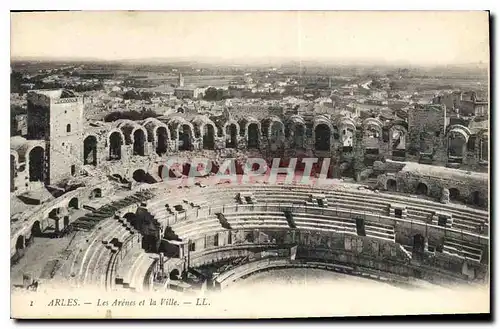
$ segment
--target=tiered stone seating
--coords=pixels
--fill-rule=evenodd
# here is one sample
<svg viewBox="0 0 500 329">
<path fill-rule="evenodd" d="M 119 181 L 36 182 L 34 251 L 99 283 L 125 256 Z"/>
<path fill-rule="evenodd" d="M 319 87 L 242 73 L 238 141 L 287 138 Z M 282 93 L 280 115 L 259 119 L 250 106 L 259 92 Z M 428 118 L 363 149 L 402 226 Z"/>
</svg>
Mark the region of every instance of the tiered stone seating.
<svg viewBox="0 0 500 329">
<path fill-rule="evenodd" d="M 125 258 L 121 261 L 119 263 L 116 270 L 115 280 L 115 288 L 118 289 L 122 288 L 129 289 L 133 280 L 133 276 L 134 272 L 138 265 L 147 255 L 142 248 L 135 248 L 130 251 Z"/>
<path fill-rule="evenodd" d="M 446 237 L 444 242 L 443 253 L 445 253 L 459 257 L 469 259 L 480 262 L 482 257 L 482 251 L 481 246 L 468 241 L 463 241 L 455 239 L 450 238 Z"/>
<path fill-rule="evenodd" d="M 184 239 L 192 238 L 198 235 L 202 235 L 207 234 L 214 232 L 220 231 L 223 229 L 216 215 L 212 215 L 204 218 L 197 218 L 184 221 L 180 221 L 172 226 L 173 231 L 180 237 Z"/>
<path fill-rule="evenodd" d="M 242 211 L 241 212 L 231 213 L 223 213 L 232 229 L 247 229 L 263 227 L 270 228 L 284 228 L 288 229 L 289 225 L 283 212 L 277 211 L 272 212 L 260 211 L 256 212 Z"/>
<path fill-rule="evenodd" d="M 407 206 L 407 218 L 411 220 L 418 220 L 428 222 L 436 208 L 452 213 L 454 221 L 454 227 L 466 230 L 471 230 L 475 232 L 481 232 L 484 224 L 488 219 L 487 213 L 473 209 L 460 208 L 454 205 L 446 205 L 435 203 L 430 201 L 402 196 L 396 196 L 389 194 L 379 194 L 356 191 L 352 191 L 342 190 L 342 191 L 296 186 L 257 186 L 253 187 L 241 186 L 239 190 L 251 189 L 261 199 L 261 202 L 280 203 L 304 203 L 310 193 L 320 192 L 326 195 L 329 200 L 330 207 L 342 207 L 375 213 L 386 214 L 388 205 L 392 202 L 396 202 Z"/>
<path fill-rule="evenodd" d="M 134 268 L 130 278 L 130 282 L 129 289 L 140 292 L 144 290 L 144 285 L 145 277 L 148 271 L 157 259 L 157 255 L 144 253 L 146 254 L 142 254 L 139 260 Z"/>
<path fill-rule="evenodd" d="M 392 226 L 374 222 L 365 222 L 365 228 L 366 236 L 373 237 L 377 238 L 392 241 L 390 242 L 395 242 L 395 236 L 394 227 Z"/>
<path fill-rule="evenodd" d="M 93 239 L 89 243 L 87 247 L 83 253 L 80 253 L 79 258 L 75 259 L 75 263 L 80 264 L 78 274 L 79 280 L 85 282 L 85 278 L 88 274 L 88 269 L 95 255 L 95 249 L 99 248 L 102 244 L 102 239 L 112 232 L 120 227 L 114 219 L 108 219 L 103 221 L 99 227 L 96 231 L 97 232 Z"/>
<path fill-rule="evenodd" d="M 114 289 L 116 286 L 116 280 L 118 276 L 118 271 L 122 265 L 122 261 L 127 262 L 131 258 L 133 258 L 135 253 L 139 252 L 143 252 L 140 245 L 140 240 L 134 241 L 139 237 L 139 233 L 133 230 L 131 234 L 125 237 L 122 248 L 116 253 L 113 253 L 110 258 L 108 268 L 105 276 L 105 280 L 104 284 L 108 290 Z"/>
<path fill-rule="evenodd" d="M 79 229 L 90 230 L 94 228 L 96 224 L 106 218 L 113 216 L 116 211 L 120 209 L 131 205 L 135 203 L 139 203 L 144 201 L 153 197 L 152 193 L 148 191 L 139 191 L 129 196 L 115 200 L 110 203 L 103 206 L 96 210 L 86 214 L 83 216 L 77 219 L 71 224 L 74 228 Z"/>
<path fill-rule="evenodd" d="M 92 214 L 101 219 L 99 228 L 84 253 L 79 255 L 75 260 L 77 264 L 80 255 L 82 257 L 78 274 L 80 284 L 95 283 L 103 283 L 102 275 L 107 273 L 107 266 L 111 253 L 117 252 L 121 243 L 125 240 L 126 236 L 136 232 L 131 230 L 130 224 L 114 219 L 105 219 L 114 215 L 115 212 L 120 209 L 145 200 L 153 196 L 151 192 L 145 191 L 140 191 L 130 196 L 115 201 L 110 204 L 100 208 Z"/>
<path fill-rule="evenodd" d="M 125 233 L 129 233 L 119 222 L 115 220 L 115 228 L 111 231 L 101 240 L 102 244 L 94 249 L 93 253 L 91 256 L 91 260 L 88 265 L 84 279 L 84 284 L 100 284 L 102 280 L 101 276 L 106 273 L 108 264 L 112 253 L 116 253 L 118 249 L 112 242 L 112 240 L 121 235 Z"/>
<path fill-rule="evenodd" d="M 294 219 L 297 228 L 305 230 L 332 231 L 348 233 L 356 234 L 356 224 L 352 219 L 330 216 L 314 214 L 300 213 L 293 213 Z"/>
</svg>

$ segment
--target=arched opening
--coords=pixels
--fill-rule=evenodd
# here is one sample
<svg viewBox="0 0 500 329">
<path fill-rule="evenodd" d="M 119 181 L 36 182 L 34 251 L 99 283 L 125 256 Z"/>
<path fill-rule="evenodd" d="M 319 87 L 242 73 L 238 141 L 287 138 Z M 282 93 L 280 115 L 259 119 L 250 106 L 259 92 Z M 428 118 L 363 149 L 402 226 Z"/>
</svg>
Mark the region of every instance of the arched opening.
<svg viewBox="0 0 500 329">
<path fill-rule="evenodd" d="M 424 253 L 425 247 L 425 239 L 421 234 L 417 234 L 413 236 L 413 252 L 421 254 Z"/>
<path fill-rule="evenodd" d="M 302 149 L 304 148 L 305 136 L 305 129 L 306 131 L 305 125 L 301 124 L 295 124 L 293 129 L 292 132 L 292 148 Z"/>
<path fill-rule="evenodd" d="M 10 157 L 10 191 L 13 192 L 15 191 L 15 185 L 16 167 L 16 161 L 15 156 L 11 154 Z"/>
<path fill-rule="evenodd" d="M 484 200 L 483 200 L 479 191 L 474 191 L 471 195 L 471 201 L 473 205 L 479 206 L 483 206 L 484 204 Z"/>
<path fill-rule="evenodd" d="M 85 138 L 84 143 L 84 165 L 91 165 L 96 166 L 97 164 L 97 140 L 95 136 L 89 136 Z"/>
<path fill-rule="evenodd" d="M 390 132 L 390 137 L 392 153 L 392 156 L 399 157 L 406 157 L 406 136 L 403 130 L 395 128 L 391 131 Z"/>
<path fill-rule="evenodd" d="M 215 130 L 212 124 L 205 124 L 203 130 L 203 149 L 212 150 L 214 149 L 215 145 Z"/>
<path fill-rule="evenodd" d="M 136 182 L 145 183 L 147 182 L 147 175 L 145 171 L 141 169 L 137 169 L 139 170 L 134 171 L 133 176 L 133 178 Z"/>
<path fill-rule="evenodd" d="M 166 166 L 162 165 L 161 164 L 158 168 L 158 175 L 162 180 L 165 176 L 165 174 Z"/>
<path fill-rule="evenodd" d="M 134 155 L 144 156 L 145 154 L 145 143 L 146 137 L 143 130 L 141 129 L 137 129 L 134 133 L 133 154 Z"/>
<path fill-rule="evenodd" d="M 166 128 L 167 127 L 159 127 L 156 131 L 156 139 L 157 143 L 156 152 L 160 156 L 166 153 L 168 148 L 168 132 Z"/>
<path fill-rule="evenodd" d="M 90 197 L 91 199 L 96 198 L 101 198 L 102 196 L 102 190 L 100 188 L 96 188 L 92 190 Z"/>
<path fill-rule="evenodd" d="M 365 148 L 365 154 L 368 155 L 378 155 L 379 153 L 379 144 L 381 135 L 379 130 L 378 130 L 373 126 L 369 126 L 364 129 L 363 139 L 363 143 Z"/>
<path fill-rule="evenodd" d="M 110 160 L 120 160 L 121 158 L 121 150 L 123 142 L 123 141 L 122 137 L 120 133 L 115 131 L 110 135 L 109 140 L 109 156 Z"/>
<path fill-rule="evenodd" d="M 69 133 L 71 132 L 71 125 L 69 124 L 67 124 L 66 128 L 66 132 Z"/>
<path fill-rule="evenodd" d="M 422 195 L 427 195 L 428 193 L 428 189 L 427 185 L 423 183 L 419 183 L 417 186 L 416 191 L 417 194 Z"/>
<path fill-rule="evenodd" d="M 23 235 L 19 235 L 16 241 L 16 246 L 15 244 L 16 251 L 20 251 L 24 249 L 25 245 L 25 239 Z"/>
<path fill-rule="evenodd" d="M 353 151 L 354 135 L 354 130 L 350 128 L 344 127 L 342 130 L 342 149 L 344 153 L 348 153 Z"/>
<path fill-rule="evenodd" d="M 236 124 L 232 123 L 226 126 L 226 148 L 236 148 L 237 144 L 237 129 Z"/>
<path fill-rule="evenodd" d="M 180 151 L 184 151 L 191 150 L 192 146 L 191 142 L 192 134 L 191 130 L 189 126 L 190 125 L 183 124 L 179 129 L 178 139 L 179 143 L 179 149 Z"/>
<path fill-rule="evenodd" d="M 315 149 L 318 151 L 329 151 L 330 149 L 330 144 L 331 132 L 329 127 L 325 124 L 318 124 L 315 128 L 314 132 L 315 134 Z"/>
<path fill-rule="evenodd" d="M 256 123 L 252 123 L 248 125 L 248 148 L 251 149 L 259 148 L 260 143 L 259 142 L 259 127 Z"/>
<path fill-rule="evenodd" d="M 45 163 L 44 154 L 44 150 L 41 146 L 36 146 L 30 151 L 29 156 L 29 181 L 44 181 L 44 169 Z"/>
<path fill-rule="evenodd" d="M 388 191 L 396 192 L 397 190 L 397 184 L 396 180 L 392 179 L 388 179 L 390 180 L 387 180 L 386 186 Z"/>
<path fill-rule="evenodd" d="M 461 163 L 465 153 L 467 141 L 463 135 L 455 131 L 451 131 L 448 140 L 448 157 L 450 162 L 456 162 Z"/>
<path fill-rule="evenodd" d="M 180 273 L 178 269 L 173 269 L 169 274 L 170 281 L 171 280 L 180 280 L 179 275 L 180 277 Z"/>
<path fill-rule="evenodd" d="M 79 202 L 78 198 L 74 197 L 76 198 L 72 198 L 69 202 L 68 207 L 71 208 L 75 209 L 79 209 Z"/>
<path fill-rule="evenodd" d="M 283 133 L 282 127 L 282 123 L 277 121 L 273 121 L 270 125 L 270 142 L 273 143 L 279 142 Z"/>
<path fill-rule="evenodd" d="M 190 176 L 189 175 L 191 168 L 191 164 L 189 163 L 184 163 L 182 166 L 182 174 L 186 176 Z"/>
<path fill-rule="evenodd" d="M 31 234 L 32 238 L 34 237 L 38 237 L 42 235 L 42 233 L 40 221 L 35 221 L 31 229 Z"/>
<path fill-rule="evenodd" d="M 451 201 L 459 201 L 460 199 L 460 193 L 458 189 L 456 188 L 450 188 L 449 191 L 449 197 Z"/>
</svg>

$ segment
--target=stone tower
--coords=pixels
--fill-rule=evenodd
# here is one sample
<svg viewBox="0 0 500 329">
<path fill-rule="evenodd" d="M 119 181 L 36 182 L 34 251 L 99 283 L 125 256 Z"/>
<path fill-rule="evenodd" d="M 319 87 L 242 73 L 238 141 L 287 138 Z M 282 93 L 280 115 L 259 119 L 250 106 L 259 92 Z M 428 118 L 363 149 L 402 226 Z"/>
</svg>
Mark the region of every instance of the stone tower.
<svg viewBox="0 0 500 329">
<path fill-rule="evenodd" d="M 182 73 L 179 73 L 178 80 L 178 87 L 182 87 L 180 88 L 184 87 L 184 76 L 183 78 Z"/>
<path fill-rule="evenodd" d="M 28 125 L 28 139 L 37 140 L 44 140 L 46 145 L 43 163 L 44 169 L 44 181 L 47 185 L 56 183 L 62 179 L 77 175 L 78 172 L 83 162 L 83 99 L 77 96 L 72 92 L 68 90 L 41 90 L 32 92 L 28 96 L 28 113 L 27 117 Z"/>
</svg>

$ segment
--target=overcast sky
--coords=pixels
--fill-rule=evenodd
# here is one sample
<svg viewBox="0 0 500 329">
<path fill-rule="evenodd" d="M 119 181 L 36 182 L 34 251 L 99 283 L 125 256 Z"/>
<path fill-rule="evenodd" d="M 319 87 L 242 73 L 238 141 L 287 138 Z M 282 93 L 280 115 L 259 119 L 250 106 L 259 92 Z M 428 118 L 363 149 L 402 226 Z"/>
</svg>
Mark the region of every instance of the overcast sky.
<svg viewBox="0 0 500 329">
<path fill-rule="evenodd" d="M 24 57 L 124 59 L 215 57 L 223 59 L 240 58 L 256 59 L 263 58 L 327 59 L 331 60 L 404 62 L 411 64 L 453 64 L 489 62 L 488 12 L 270 12 L 77 12 L 11 13 L 11 57 Z"/>
</svg>

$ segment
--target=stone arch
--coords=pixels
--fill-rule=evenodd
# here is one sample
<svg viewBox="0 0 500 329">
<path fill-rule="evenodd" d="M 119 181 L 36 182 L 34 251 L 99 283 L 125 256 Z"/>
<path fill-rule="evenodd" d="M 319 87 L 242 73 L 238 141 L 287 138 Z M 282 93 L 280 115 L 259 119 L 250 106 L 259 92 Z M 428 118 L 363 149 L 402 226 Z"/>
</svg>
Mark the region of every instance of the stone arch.
<svg viewBox="0 0 500 329">
<path fill-rule="evenodd" d="M 433 154 L 434 150 L 434 137 L 430 132 L 426 131 L 422 131 L 419 135 L 419 149 L 420 153 L 425 154 Z"/>
<path fill-rule="evenodd" d="M 428 185 L 427 184 L 423 182 L 419 182 L 417 185 L 416 189 L 416 193 L 420 195 L 428 195 L 429 191 Z"/>
<path fill-rule="evenodd" d="M 362 125 L 363 133 L 363 144 L 365 149 L 365 153 L 370 154 L 379 154 L 380 144 L 382 140 L 382 123 L 377 119 L 373 118 L 369 118 L 364 120 Z"/>
<path fill-rule="evenodd" d="M 145 133 L 144 129 L 139 129 L 139 128 L 134 130 L 133 135 L 133 155 L 144 156 L 145 154 L 146 133 Z"/>
<path fill-rule="evenodd" d="M 19 235 L 17 239 L 16 238 L 16 243 L 15 245 L 16 251 L 20 251 L 24 250 L 25 246 L 25 239 L 24 235 Z"/>
<path fill-rule="evenodd" d="M 174 270 L 170 271 L 169 275 L 169 279 L 172 280 L 180 280 L 180 273 L 178 269 L 172 269 Z"/>
<path fill-rule="evenodd" d="M 460 199 L 461 198 L 459 189 L 455 188 L 450 188 L 449 191 L 449 197 L 450 201 L 459 201 Z"/>
<path fill-rule="evenodd" d="M 44 181 L 45 157 L 45 151 L 43 147 L 39 146 L 34 146 L 29 152 L 29 181 Z"/>
<path fill-rule="evenodd" d="M 260 144 L 260 131 L 259 126 L 257 123 L 253 122 L 248 124 L 247 129 L 247 136 L 248 148 L 259 148 Z"/>
<path fill-rule="evenodd" d="M 230 120 L 224 124 L 223 128 L 225 139 L 226 144 L 226 148 L 237 148 L 237 136 L 240 134 L 239 129 L 240 128 L 237 122 L 233 120 Z"/>
<path fill-rule="evenodd" d="M 158 176 L 163 180 L 165 177 L 165 173 L 167 172 L 165 172 L 167 167 L 164 165 L 160 165 L 158 168 Z"/>
<path fill-rule="evenodd" d="M 169 120 L 168 124 L 172 133 L 172 139 L 176 141 L 178 146 L 177 149 L 181 151 L 184 150 L 191 150 L 193 146 L 194 134 L 195 131 L 193 125 L 182 117 L 175 117 Z"/>
<path fill-rule="evenodd" d="M 363 119 L 362 125 L 363 129 L 364 129 L 370 126 L 374 128 L 376 130 L 380 132 L 380 136 L 382 132 L 382 128 L 383 124 L 382 123 L 379 119 L 375 118 L 368 118 L 364 120 Z"/>
<path fill-rule="evenodd" d="M 164 126 L 160 126 L 156 128 L 155 129 L 155 135 L 156 153 L 161 156 L 162 155 L 166 153 L 167 153 L 168 147 L 168 140 L 170 140 L 170 131 L 169 131 L 167 126 L 165 124 Z"/>
<path fill-rule="evenodd" d="M 95 188 L 91 191 L 90 198 L 90 199 L 99 198 L 103 197 L 102 196 L 102 189 L 100 188 Z"/>
<path fill-rule="evenodd" d="M 355 141 L 355 137 L 356 127 L 355 123 L 352 119 L 347 117 L 342 117 L 339 121 L 338 125 L 340 138 L 342 145 L 343 152 L 351 152 L 353 149 Z"/>
<path fill-rule="evenodd" d="M 260 148 L 261 131 L 262 133 L 261 127 L 261 123 L 253 117 L 248 117 L 241 120 L 240 123 L 240 132 L 245 138 L 247 142 L 247 148 Z"/>
<path fill-rule="evenodd" d="M 203 148 L 204 149 L 213 150 L 215 147 L 215 138 L 217 129 L 216 128 L 214 124 L 207 124 L 203 126 L 202 136 Z"/>
<path fill-rule="evenodd" d="M 97 164 L 97 137 L 94 135 L 88 135 L 84 140 L 83 147 L 84 165 L 91 165 L 96 166 Z"/>
<path fill-rule="evenodd" d="M 140 126 L 137 122 L 131 120 L 125 119 L 121 119 L 116 121 L 116 127 L 121 131 L 124 138 L 125 145 L 130 145 L 134 143 L 134 135 L 133 137 L 134 132 L 138 129 L 144 129 L 145 136 L 146 134 L 147 136 L 147 131 L 145 131 L 144 127 Z"/>
<path fill-rule="evenodd" d="M 271 116 L 263 120 L 263 122 L 262 126 L 264 131 L 263 132 L 266 138 L 272 142 L 276 142 L 280 140 L 283 135 L 284 137 L 285 133 L 285 127 L 283 123 L 279 118 L 275 116 Z"/>
<path fill-rule="evenodd" d="M 387 179 L 386 184 L 386 190 L 394 192 L 398 191 L 397 190 L 397 181 L 395 179 L 389 178 L 391 179 Z"/>
<path fill-rule="evenodd" d="M 331 144 L 331 140 L 333 128 L 331 123 L 327 119 L 321 116 L 314 118 L 313 131 L 314 149 L 317 151 L 330 151 Z"/>
<path fill-rule="evenodd" d="M 425 247 L 425 238 L 423 235 L 419 234 L 415 234 L 413 237 L 413 252 L 420 253 L 424 253 Z"/>
<path fill-rule="evenodd" d="M 146 171 L 142 169 L 138 169 L 133 172 L 132 178 L 137 182 L 143 183 L 148 182 L 147 175 Z"/>
<path fill-rule="evenodd" d="M 122 155 L 122 146 L 124 143 L 124 137 L 123 135 L 120 131 L 114 130 L 109 133 L 108 138 L 109 160 L 120 160 Z"/>
<path fill-rule="evenodd" d="M 177 131 L 179 146 L 179 150 L 191 150 L 192 148 L 193 130 L 192 126 L 191 126 L 187 124 L 180 124 Z"/>
<path fill-rule="evenodd" d="M 291 141 L 290 146 L 293 148 L 304 149 L 306 140 L 306 125 L 304 120 L 301 116 L 297 115 L 293 115 L 287 122 L 285 129 L 285 136 Z"/>
<path fill-rule="evenodd" d="M 68 208 L 78 209 L 80 208 L 79 205 L 79 199 L 76 197 L 75 197 L 71 199 L 68 204 Z"/>
<path fill-rule="evenodd" d="M 400 125 L 392 125 L 389 130 L 389 143 L 391 150 L 393 156 L 404 157 L 406 156 L 407 141 L 408 131 L 404 126 Z"/>
<path fill-rule="evenodd" d="M 31 237 L 38 237 L 42 235 L 41 223 L 38 220 L 34 222 L 31 229 Z"/>
<path fill-rule="evenodd" d="M 166 153 L 168 148 L 168 140 L 171 140 L 171 135 L 170 130 L 166 124 L 156 118 L 146 118 L 142 123 L 142 125 L 145 129 L 147 134 L 147 141 L 152 143 L 153 147 L 158 155 L 162 155 Z"/>
<path fill-rule="evenodd" d="M 466 127 L 459 125 L 452 125 L 448 130 L 446 135 L 447 139 L 447 152 L 449 160 L 455 160 L 459 162 L 465 157 L 467 145 L 470 134 L 470 130 Z"/>
</svg>

